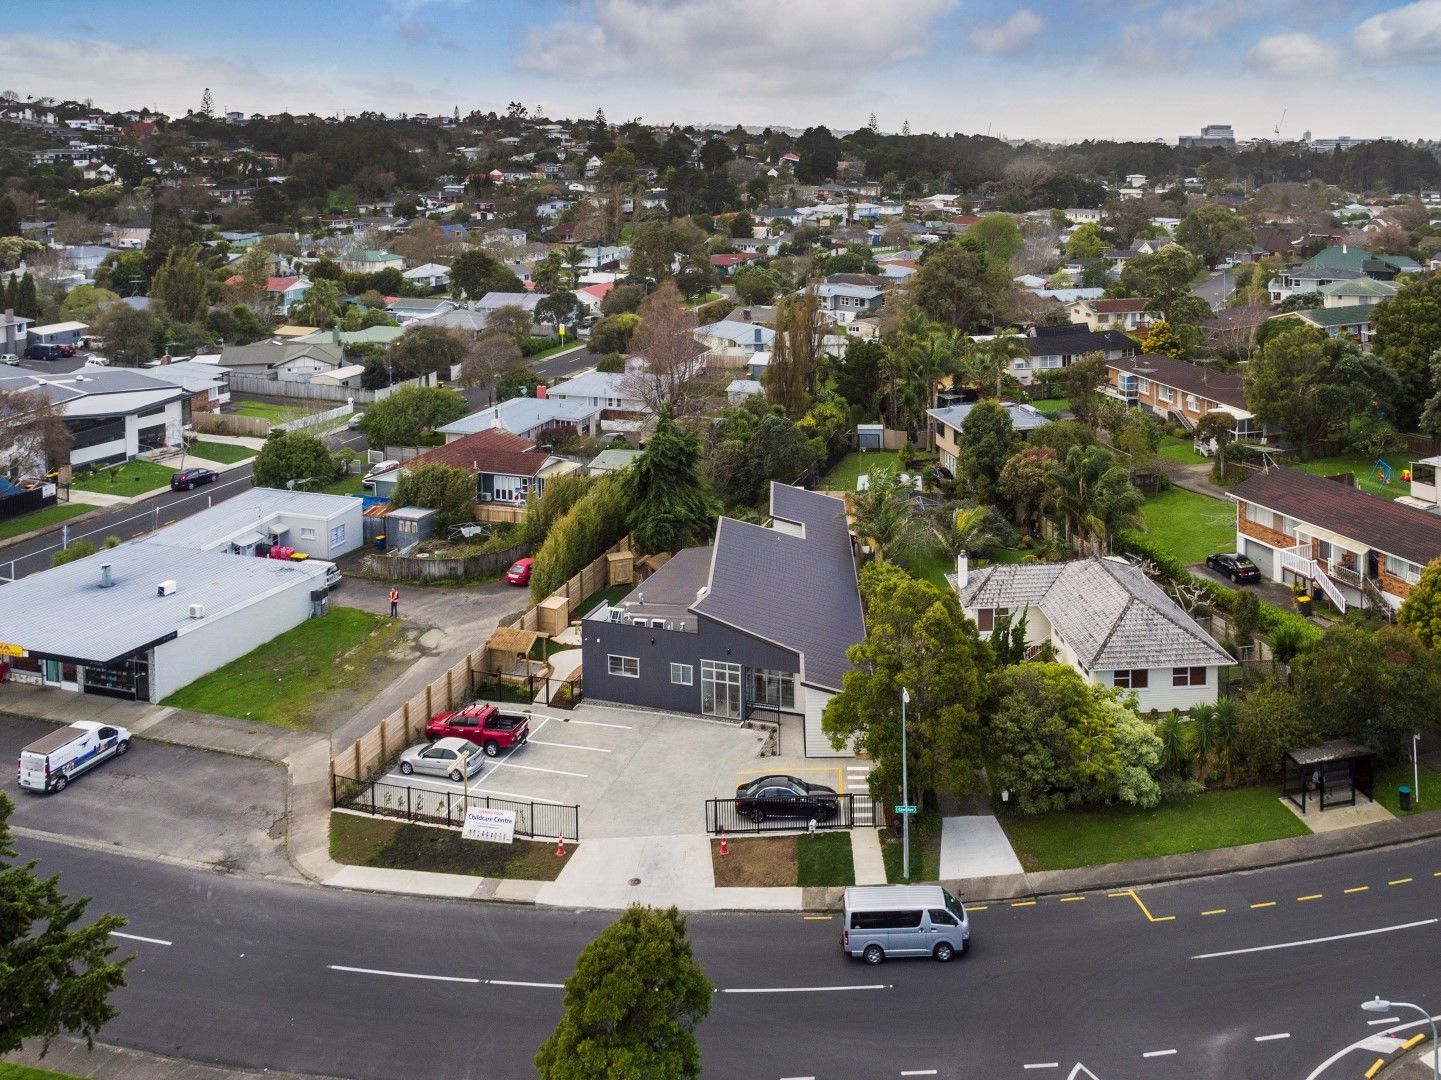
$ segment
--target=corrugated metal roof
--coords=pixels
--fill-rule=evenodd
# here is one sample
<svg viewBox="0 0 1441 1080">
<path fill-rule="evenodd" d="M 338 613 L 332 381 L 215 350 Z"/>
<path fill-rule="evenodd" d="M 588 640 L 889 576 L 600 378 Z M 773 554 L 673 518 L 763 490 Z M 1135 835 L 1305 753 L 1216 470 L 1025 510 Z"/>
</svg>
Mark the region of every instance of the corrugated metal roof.
<svg viewBox="0 0 1441 1080">
<path fill-rule="evenodd" d="M 121 659 L 151 644 L 207 624 L 229 612 L 248 606 L 281 590 L 324 582 L 322 565 L 246 557 L 164 543 L 152 538 L 127 544 L 18 580 L 0 588 L 0 620 L 6 639 L 31 651 L 104 662 Z M 101 588 L 101 564 L 111 563 L 113 586 Z M 165 597 L 156 593 L 160 582 L 175 580 L 176 592 Z M 190 604 L 202 604 L 206 615 L 199 620 L 188 617 Z"/>
<path fill-rule="evenodd" d="M 224 543 L 244 532 L 258 529 L 284 512 L 327 519 L 351 510 L 357 503 L 356 497 L 260 487 L 248 489 L 165 527 L 153 534 L 153 539 L 161 543 L 200 549 Z"/>
</svg>

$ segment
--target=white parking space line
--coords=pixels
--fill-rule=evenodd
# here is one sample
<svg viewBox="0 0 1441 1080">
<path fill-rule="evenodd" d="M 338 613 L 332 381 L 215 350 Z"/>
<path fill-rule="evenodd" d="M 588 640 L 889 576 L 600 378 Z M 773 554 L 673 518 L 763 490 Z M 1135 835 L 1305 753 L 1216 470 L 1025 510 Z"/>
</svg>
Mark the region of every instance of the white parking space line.
<svg viewBox="0 0 1441 1080">
<path fill-rule="evenodd" d="M 487 985 L 529 988 L 564 989 L 564 983 L 554 983 L 519 981 L 492 979 L 483 980 Z"/>
<path fill-rule="evenodd" d="M 1323 937 L 1196 955 L 1189 958 L 1194 960 L 1225 957 L 1292 948 L 1362 937 L 1432 925 L 1441 922 L 1437 917 L 1409 923 Z"/>
<path fill-rule="evenodd" d="M 779 1080 L 816 1080 L 816 1076 L 810 1076 L 783 1077 Z"/>
<path fill-rule="evenodd" d="M 843 985 L 808 987 L 727 988 L 722 989 L 720 993 L 731 994 L 770 994 L 883 990 L 893 988 L 888 984 L 864 984 L 862 985 Z"/>
<path fill-rule="evenodd" d="M 570 724 L 618 729 L 621 730 L 632 730 L 632 726 L 605 722 L 591 721 L 570 718 L 562 722 Z"/>
<path fill-rule="evenodd" d="M 533 766 L 522 765 L 507 761 L 502 761 L 493 767 L 490 776 L 501 767 L 507 767 L 529 771 L 554 774 L 578 778 L 588 778 L 588 774 L 579 773 Z"/>
<path fill-rule="evenodd" d="M 382 976 L 416 980 L 458 983 L 477 985 L 481 983 L 481 979 L 468 977 L 446 976 L 401 972 L 334 965 L 328 965 L 329 969 L 341 972 Z"/>
<path fill-rule="evenodd" d="M 934 1076 L 938 1074 L 938 1070 L 934 1069 L 928 1069 L 926 1070 L 903 1070 L 899 1073 L 902 1077 L 911 1076 Z"/>
<path fill-rule="evenodd" d="M 1173 1048 L 1171 1049 L 1161 1050 L 1146 1052 L 1142 1054 L 1143 1058 L 1156 1058 L 1174 1055 L 1179 1052 Z"/>
<path fill-rule="evenodd" d="M 533 739 L 528 739 L 528 745 L 536 745 L 592 752 L 609 753 L 614 752 L 610 749 L 595 747 L 590 747 L 571 744 L 549 742 Z"/>
<path fill-rule="evenodd" d="M 1055 1069 L 1059 1068 L 1059 1062 L 1049 1062 L 1047 1063 L 1028 1063 L 1023 1065 L 1023 1069 L 1028 1070 L 1051 1069 Z"/>
<path fill-rule="evenodd" d="M 173 942 L 166 940 L 136 935 L 124 933 L 116 931 L 110 931 L 109 936 L 140 942 L 165 946 L 172 946 Z"/>
<path fill-rule="evenodd" d="M 1389 1017 L 1376 1020 L 1367 1021 L 1368 1026 L 1381 1026 L 1400 1022 L 1399 1021 L 1399 1017 Z"/>
<path fill-rule="evenodd" d="M 1275 1033 L 1256 1037 L 1255 1036 L 1254 1041 L 1258 1042 L 1265 1042 L 1278 1040 L 1282 1040 L 1290 1038 L 1290 1033 Z"/>
<path fill-rule="evenodd" d="M 472 787 L 470 791 L 472 796 L 479 795 L 493 795 L 498 797 L 560 806 L 565 805 L 571 805 L 552 800 L 534 796 L 487 788 Z"/>
</svg>

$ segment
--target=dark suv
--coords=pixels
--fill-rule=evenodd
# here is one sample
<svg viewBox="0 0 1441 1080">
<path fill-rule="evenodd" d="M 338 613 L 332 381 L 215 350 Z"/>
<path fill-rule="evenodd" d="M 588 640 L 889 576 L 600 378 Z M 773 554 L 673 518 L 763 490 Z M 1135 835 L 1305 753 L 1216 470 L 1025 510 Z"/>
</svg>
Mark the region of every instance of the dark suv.
<svg viewBox="0 0 1441 1080">
<path fill-rule="evenodd" d="M 214 482 L 219 477 L 216 472 L 207 468 L 193 468 L 180 471 L 172 476 L 170 482 L 171 489 L 176 491 L 189 490 L 202 485 Z"/>
<path fill-rule="evenodd" d="M 26 358 L 30 359 L 47 361 L 63 358 L 62 346 L 51 344 L 37 344 L 30 344 L 25 351 Z"/>
</svg>

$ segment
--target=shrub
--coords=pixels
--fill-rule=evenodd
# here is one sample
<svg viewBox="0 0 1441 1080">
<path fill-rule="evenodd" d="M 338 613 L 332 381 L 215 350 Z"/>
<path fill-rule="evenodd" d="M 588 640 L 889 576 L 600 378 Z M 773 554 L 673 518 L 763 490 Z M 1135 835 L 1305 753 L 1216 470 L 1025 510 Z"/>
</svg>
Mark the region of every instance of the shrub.
<svg viewBox="0 0 1441 1080">
<path fill-rule="evenodd" d="M 700 306 L 696 311 L 697 325 L 705 325 L 722 320 L 734 310 L 736 306 L 735 302 L 727 298 L 722 298 Z"/>
<path fill-rule="evenodd" d="M 625 536 L 627 518 L 630 508 L 622 473 L 612 473 L 593 481 L 589 491 L 552 525 L 535 559 L 530 586 L 532 597 L 538 601 L 562 586 L 571 577 Z"/>
<path fill-rule="evenodd" d="M 72 543 L 69 547 L 53 553 L 50 560 L 51 567 L 57 567 L 87 557 L 95 553 L 94 545 L 87 539 L 81 539 Z"/>
</svg>

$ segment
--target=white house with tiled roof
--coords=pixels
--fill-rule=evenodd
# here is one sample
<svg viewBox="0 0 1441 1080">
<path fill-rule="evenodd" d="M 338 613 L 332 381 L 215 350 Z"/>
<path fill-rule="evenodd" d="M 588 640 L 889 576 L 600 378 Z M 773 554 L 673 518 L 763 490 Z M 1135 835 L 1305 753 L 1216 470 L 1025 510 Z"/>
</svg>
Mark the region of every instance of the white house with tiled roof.
<svg viewBox="0 0 1441 1080">
<path fill-rule="evenodd" d="M 1221 669 L 1236 662 L 1218 643 L 1134 565 L 1114 557 L 1096 557 L 1060 563 L 1001 565 L 971 571 L 963 555 L 951 580 L 966 614 L 987 638 L 1007 616 L 1014 626 L 1025 611 L 1027 654 L 1049 641 L 1057 661 L 1073 668 L 1089 683 L 1134 692 L 1141 710 L 1185 710 L 1217 700 Z"/>
</svg>

